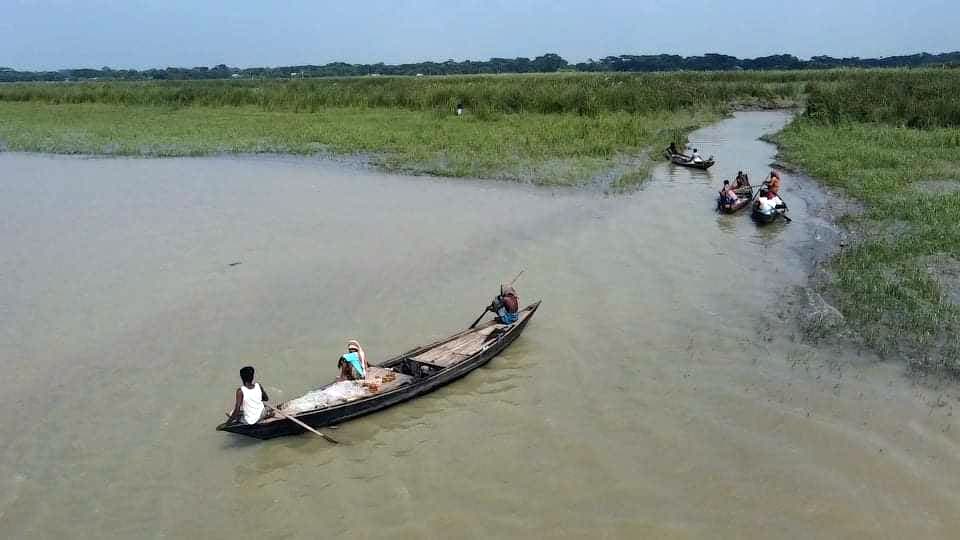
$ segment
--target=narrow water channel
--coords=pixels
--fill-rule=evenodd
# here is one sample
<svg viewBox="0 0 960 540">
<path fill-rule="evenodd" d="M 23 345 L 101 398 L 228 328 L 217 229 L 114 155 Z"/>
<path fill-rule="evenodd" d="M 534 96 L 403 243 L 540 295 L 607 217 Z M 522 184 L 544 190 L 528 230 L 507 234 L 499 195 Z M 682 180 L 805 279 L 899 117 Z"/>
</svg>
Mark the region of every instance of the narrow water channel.
<svg viewBox="0 0 960 540">
<path fill-rule="evenodd" d="M 692 134 L 693 144 L 720 162 L 707 173 L 663 164 L 637 193 L 617 197 L 489 182 L 400 177 L 298 158 L 97 159 L 0 153 L 0 338 L 6 411 L 0 418 L 0 526 L 4 538 L 238 538 L 425 538 L 565 537 L 584 538 L 955 538 L 960 525 L 960 429 L 953 414 L 957 394 L 936 395 L 906 379 L 899 368 L 854 351 L 839 353 L 792 340 L 792 322 L 779 317 L 783 292 L 805 281 L 820 222 L 806 208 L 818 195 L 813 185 L 784 184 L 794 223 L 757 228 L 746 215 L 721 216 L 712 211 L 719 184 L 742 168 L 757 182 L 766 174 L 776 148 L 757 139 L 790 120 L 783 112 L 744 113 Z M 469 325 L 498 288 L 522 268 L 521 300 L 544 303 L 522 338 L 485 368 L 422 399 L 340 426 L 338 447 L 307 436 L 260 442 L 213 431 L 232 399 L 240 366 L 252 363 L 274 400 L 293 397 L 336 375 L 336 358 L 347 338 L 360 338 L 372 359 L 380 359 Z"/>
</svg>

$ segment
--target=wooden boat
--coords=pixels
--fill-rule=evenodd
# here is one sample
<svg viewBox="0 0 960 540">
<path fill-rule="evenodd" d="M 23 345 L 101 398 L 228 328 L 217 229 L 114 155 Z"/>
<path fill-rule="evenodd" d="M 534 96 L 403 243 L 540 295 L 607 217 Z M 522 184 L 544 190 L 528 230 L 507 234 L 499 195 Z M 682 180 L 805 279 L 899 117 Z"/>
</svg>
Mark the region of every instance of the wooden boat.
<svg viewBox="0 0 960 540">
<path fill-rule="evenodd" d="M 458 333 L 439 341 L 406 352 L 375 366 L 371 364 L 366 380 L 332 382 L 303 396 L 278 405 L 280 410 L 312 427 L 321 427 L 339 423 L 389 407 L 429 392 L 462 377 L 488 362 L 513 342 L 522 332 L 540 305 L 539 301 L 520 311 L 518 320 L 510 325 L 499 324 L 494 321 Z M 220 424 L 216 429 L 263 439 L 303 433 L 303 427 L 281 417 L 275 416 L 251 425 L 241 422 Z"/>
<path fill-rule="evenodd" d="M 765 214 L 759 211 L 755 205 L 751 213 L 752 218 L 758 225 L 763 225 L 771 223 L 777 219 L 781 215 L 781 211 L 777 210 L 769 214 Z"/>
<path fill-rule="evenodd" d="M 756 202 L 752 205 L 751 218 L 759 225 L 763 225 L 771 223 L 782 217 L 784 219 L 788 222 L 793 221 L 785 214 L 790 210 L 781 195 L 780 197 L 783 206 L 778 205 L 776 209 L 769 214 L 765 214 L 759 211 L 758 202 Z M 760 189 L 758 196 L 764 196 L 767 192 L 767 188 L 765 184 Z"/>
<path fill-rule="evenodd" d="M 700 162 L 695 162 L 689 161 L 689 158 L 683 155 L 677 154 L 667 156 L 673 164 L 696 169 L 707 170 L 715 164 L 715 160 L 712 156 L 708 159 Z"/>
<path fill-rule="evenodd" d="M 782 217 L 789 222 L 790 218 L 786 216 L 788 209 L 784 203 L 783 208 L 778 208 L 768 215 L 760 212 L 756 204 L 754 204 L 752 209 L 751 216 L 754 221 L 759 225 L 763 225 L 771 223 Z"/>
<path fill-rule="evenodd" d="M 750 205 L 753 199 L 753 191 L 751 187 L 746 186 L 737 190 L 738 194 L 738 201 L 732 205 L 724 205 L 722 202 L 722 198 L 718 194 L 717 203 L 717 208 L 719 212 L 727 214 L 733 214 Z"/>
</svg>

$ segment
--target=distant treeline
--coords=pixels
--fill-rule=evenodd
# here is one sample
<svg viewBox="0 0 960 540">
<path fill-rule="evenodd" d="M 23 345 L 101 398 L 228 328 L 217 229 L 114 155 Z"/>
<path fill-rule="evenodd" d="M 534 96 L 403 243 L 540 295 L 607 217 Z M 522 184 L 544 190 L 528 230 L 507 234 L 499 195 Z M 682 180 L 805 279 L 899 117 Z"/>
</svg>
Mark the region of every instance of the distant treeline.
<svg viewBox="0 0 960 540">
<path fill-rule="evenodd" d="M 261 67 L 240 69 L 221 64 L 213 67 L 170 67 L 162 69 L 132 70 L 117 70 L 106 67 L 98 69 L 69 69 L 54 71 L 20 71 L 0 67 L 0 82 L 64 81 L 85 80 L 194 80 L 240 78 L 251 79 L 305 78 L 392 75 L 463 75 L 509 73 L 550 73 L 560 71 L 601 72 L 619 72 L 777 70 L 825 69 L 842 67 L 865 68 L 923 67 L 936 66 L 960 66 L 960 51 L 938 54 L 924 53 L 875 59 L 863 59 L 858 57 L 840 58 L 818 55 L 806 61 L 787 54 L 746 59 L 720 54 L 684 57 L 677 55 L 620 55 L 574 64 L 551 52 L 534 58 L 492 58 L 486 61 L 464 61 L 426 62 L 392 65 L 380 63 L 372 64 L 352 64 L 337 62 L 321 65 L 302 65 L 265 68 Z"/>
</svg>

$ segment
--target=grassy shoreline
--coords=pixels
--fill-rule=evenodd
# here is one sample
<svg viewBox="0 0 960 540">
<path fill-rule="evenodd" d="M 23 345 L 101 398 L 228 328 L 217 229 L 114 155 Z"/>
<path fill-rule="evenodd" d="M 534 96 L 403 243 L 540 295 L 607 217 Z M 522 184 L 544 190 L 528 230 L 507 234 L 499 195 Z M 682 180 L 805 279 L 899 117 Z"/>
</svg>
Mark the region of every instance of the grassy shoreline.
<svg viewBox="0 0 960 540">
<path fill-rule="evenodd" d="M 0 102 L 0 140 L 8 150 L 52 153 L 133 156 L 193 156 L 229 153 L 350 154 L 372 155 L 375 164 L 389 170 L 446 176 L 504 179 L 554 185 L 581 185 L 610 170 L 624 169 L 614 183 L 639 182 L 649 161 L 642 155 L 651 148 L 720 118 L 721 111 L 708 109 L 636 114 L 613 112 L 594 115 L 523 113 L 519 114 L 457 117 L 428 111 L 358 108 L 331 108 L 319 113 L 272 112 L 250 107 L 191 107 L 179 108 L 93 104 L 58 105 Z"/>
<path fill-rule="evenodd" d="M 827 265 L 831 280 L 821 290 L 843 315 L 847 323 L 869 347 L 886 357 L 902 357 L 910 367 L 922 373 L 937 372 L 960 377 L 960 165 L 956 158 L 960 145 L 956 128 L 917 129 L 862 122 L 822 123 L 806 117 L 797 119 L 774 138 L 786 163 L 803 171 L 866 207 L 864 213 L 839 217 L 842 224 L 852 235 L 853 243 Z"/>
</svg>

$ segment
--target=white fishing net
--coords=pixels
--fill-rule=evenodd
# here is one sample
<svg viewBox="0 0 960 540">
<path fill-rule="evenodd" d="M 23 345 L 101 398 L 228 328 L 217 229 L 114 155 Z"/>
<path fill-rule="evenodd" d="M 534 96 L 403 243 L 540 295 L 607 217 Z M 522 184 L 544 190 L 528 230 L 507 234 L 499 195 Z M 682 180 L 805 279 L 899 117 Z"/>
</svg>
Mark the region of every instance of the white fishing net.
<svg viewBox="0 0 960 540">
<path fill-rule="evenodd" d="M 294 415 L 304 412 L 332 406 L 365 397 L 410 383 L 412 377 L 375 366 L 370 366 L 368 372 L 366 381 L 342 381 L 336 382 L 324 388 L 313 390 L 302 396 L 291 400 L 282 405 L 281 409 L 284 413 Z"/>
<path fill-rule="evenodd" d="M 369 391 L 357 381 L 341 381 L 332 384 L 328 387 L 312 391 L 302 396 L 289 401 L 281 409 L 287 414 L 297 414 L 346 402 L 369 395 Z"/>
</svg>

